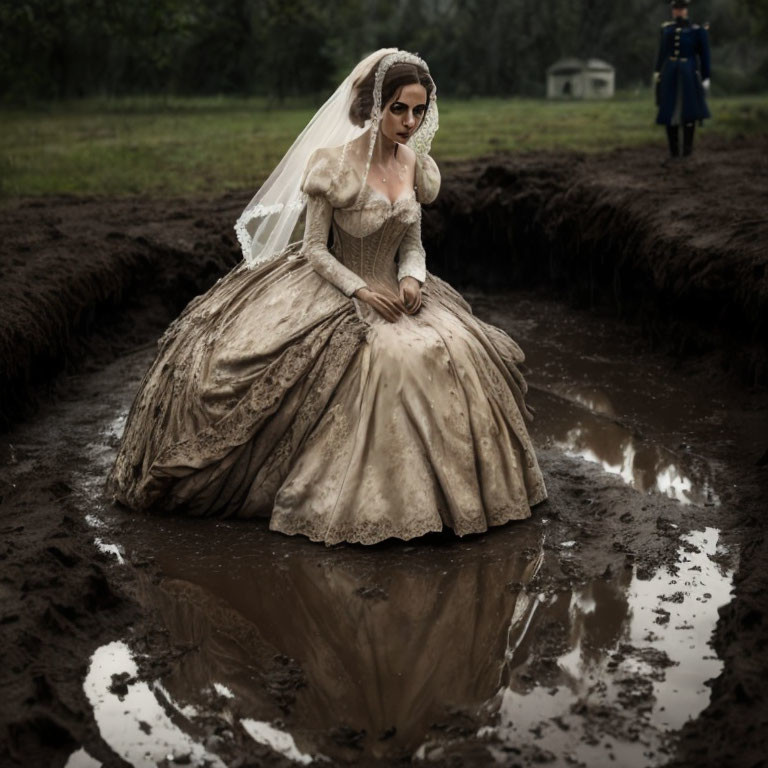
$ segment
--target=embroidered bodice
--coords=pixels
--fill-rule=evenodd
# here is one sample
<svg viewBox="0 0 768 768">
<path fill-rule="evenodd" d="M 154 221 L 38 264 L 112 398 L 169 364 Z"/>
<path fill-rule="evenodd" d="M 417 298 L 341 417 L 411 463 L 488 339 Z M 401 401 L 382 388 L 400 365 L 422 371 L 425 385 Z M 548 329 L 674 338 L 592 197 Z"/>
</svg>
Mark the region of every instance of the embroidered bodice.
<svg viewBox="0 0 768 768">
<path fill-rule="evenodd" d="M 308 196 L 305 229 L 302 251 L 316 271 L 349 296 L 362 287 L 397 292 L 397 282 L 407 275 L 423 282 L 426 276 L 425 254 L 421 241 L 421 203 L 433 201 L 439 188 L 440 176 L 436 165 L 430 157 L 416 158 L 415 187 L 393 202 L 363 182 L 353 165 L 340 165 L 342 148 L 317 150 L 309 160 L 301 187 Z M 328 247 L 330 230 L 332 245 Z"/>
</svg>

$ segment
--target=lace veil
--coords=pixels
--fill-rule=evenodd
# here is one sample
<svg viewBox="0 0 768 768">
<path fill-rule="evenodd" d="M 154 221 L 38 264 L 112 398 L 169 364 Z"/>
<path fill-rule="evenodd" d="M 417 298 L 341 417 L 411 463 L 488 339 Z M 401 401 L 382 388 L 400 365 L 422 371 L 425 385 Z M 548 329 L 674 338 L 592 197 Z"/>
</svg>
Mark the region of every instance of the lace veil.
<svg viewBox="0 0 768 768">
<path fill-rule="evenodd" d="M 308 159 L 317 148 L 344 146 L 336 173 L 341 173 L 345 162 L 361 163 L 358 169 L 362 179 L 361 193 L 365 186 L 382 115 L 382 88 L 385 75 L 391 65 L 402 62 L 417 64 L 429 73 L 426 63 L 414 54 L 393 48 L 378 50 L 360 61 L 331 96 L 315 114 L 236 221 L 235 228 L 247 266 L 254 268 L 280 255 L 288 244 L 292 233 L 306 204 L 306 196 L 302 193 L 300 185 Z M 422 123 L 407 142 L 418 155 L 428 154 L 439 123 L 435 87 L 432 88 L 428 110 Z M 349 109 L 356 95 L 356 87 L 376 67 L 371 118 L 363 127 L 356 126 L 349 120 Z M 345 151 L 350 142 L 369 131 L 366 156 L 351 158 Z"/>
</svg>

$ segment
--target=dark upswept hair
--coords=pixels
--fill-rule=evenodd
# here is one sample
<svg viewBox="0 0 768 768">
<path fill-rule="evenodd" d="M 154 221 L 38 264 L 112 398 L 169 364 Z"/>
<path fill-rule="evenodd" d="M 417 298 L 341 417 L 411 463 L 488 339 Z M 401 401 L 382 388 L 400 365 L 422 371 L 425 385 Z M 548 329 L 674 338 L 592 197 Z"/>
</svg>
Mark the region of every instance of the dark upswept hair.
<svg viewBox="0 0 768 768">
<path fill-rule="evenodd" d="M 420 66 L 416 64 L 405 62 L 399 62 L 391 65 L 386 72 L 382 85 L 382 107 L 404 86 L 414 84 L 422 85 L 426 89 L 427 95 L 427 111 L 429 107 L 431 94 L 434 89 L 434 83 L 429 73 Z M 371 71 L 361 80 L 352 85 L 356 92 L 349 110 L 349 119 L 353 124 L 362 127 L 370 119 L 373 106 L 373 97 L 375 78 L 377 67 L 373 67 Z"/>
</svg>

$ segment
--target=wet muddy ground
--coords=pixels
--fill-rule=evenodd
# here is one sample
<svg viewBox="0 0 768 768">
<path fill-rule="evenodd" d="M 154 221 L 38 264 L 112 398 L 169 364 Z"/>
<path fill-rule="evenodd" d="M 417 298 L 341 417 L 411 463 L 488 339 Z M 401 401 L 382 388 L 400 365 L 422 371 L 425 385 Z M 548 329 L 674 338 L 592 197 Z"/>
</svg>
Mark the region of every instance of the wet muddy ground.
<svg viewBox="0 0 768 768">
<path fill-rule="evenodd" d="M 628 332 L 531 294 L 470 295 L 477 313 L 511 331 L 528 352 L 530 399 L 538 414 L 533 428 L 551 496 L 528 520 L 459 541 L 450 534 L 368 548 L 343 545 L 331 549 L 271 532 L 261 522 L 139 517 L 107 503 L 100 490 L 135 389 L 155 350 L 145 346 L 94 372 L 71 378 L 69 396 L 6 436 L 2 477 L 12 511 L 37 502 L 44 487 L 67 513 L 57 529 L 53 524 L 37 557 L 59 562 L 56 577 L 28 562 L 25 581 L 5 580 L 37 599 L 36 570 L 50 579 L 44 611 L 34 618 L 19 595 L 7 595 L 3 623 L 25 649 L 38 623 L 56 626 L 53 647 L 17 651 L 17 674 L 27 669 L 34 701 L 21 702 L 12 753 L 23 761 L 25 738 L 47 736 L 52 763 L 72 766 L 173 764 L 250 765 L 330 759 L 333 763 L 394 764 L 414 759 L 439 764 L 662 765 L 676 755 L 679 728 L 706 708 L 723 663 L 710 643 L 721 606 L 729 602 L 751 492 L 734 457 L 754 455 L 760 444 L 765 402 L 736 401 L 697 378 L 670 372 L 668 359 L 642 351 Z M 16 515 L 5 574 L 25 570 L 13 553 L 35 520 Z M 83 563 L 70 544 L 83 528 L 94 545 L 93 563 Z M 113 615 L 89 636 L 90 612 Z M 67 673 L 55 669 L 51 653 L 68 657 Z M 84 575 L 82 595 L 71 592 Z"/>
<path fill-rule="evenodd" d="M 396 764 L 413 761 L 439 765 L 764 765 L 768 740 L 768 706 L 764 691 L 768 554 L 764 540 L 768 395 L 750 386 L 765 351 L 752 337 L 738 348 L 742 369 L 722 349 L 745 321 L 739 314 L 717 339 L 706 327 L 693 356 L 670 358 L 668 343 L 650 351 L 646 308 L 634 307 L 642 325 L 619 324 L 600 291 L 622 297 L 610 259 L 591 284 L 572 277 L 571 301 L 592 292 L 591 314 L 551 299 L 557 281 L 518 278 L 529 290 L 466 293 L 478 315 L 508 330 L 526 351 L 534 434 L 551 497 L 529 518 L 462 541 L 449 534 L 367 548 L 343 545 L 331 548 L 269 532 L 263 523 L 144 517 L 107 504 L 101 489 L 134 394 L 166 323 L 238 258 L 229 227 L 242 206 L 236 195 L 213 202 L 28 201 L 1 215 L 3 291 L 0 356 L 4 361 L 2 419 L 11 426 L 0 439 L 0 682 L 2 686 L 0 764 L 74 766 Z M 472 237 L 515 205 L 488 187 L 489 174 L 469 167 L 446 179 L 445 198 Z M 741 286 L 742 268 L 760 266 L 758 256 L 714 217 L 719 275 L 727 274 L 727 242 L 735 243 L 732 281 L 719 283 L 725 303 L 733 303 L 736 283 L 761 318 L 762 282 Z M 516 197 L 522 208 L 571 168 L 584 183 L 584 158 L 520 162 Z M 622 177 L 647 186 L 648 152 L 619 157 Z M 594 160 L 594 184 L 618 194 L 616 156 Z M 762 168 L 758 147 L 728 150 L 733 166 Z M 661 293 L 671 336 L 687 333 L 697 316 L 670 313 Z M 664 273 L 680 278 L 695 255 L 681 247 Z M 462 284 L 479 282 L 448 261 L 433 270 Z M 701 230 L 712 188 L 691 203 Z M 439 229 L 430 211 L 432 254 L 451 232 Z M 478 214 L 464 205 L 467 184 L 478 184 Z M 530 224 L 530 242 L 544 236 L 544 227 Z M 552 243 L 552 265 L 562 258 L 561 243 Z M 537 163 L 553 172 L 532 175 Z M 528 262 L 517 240 L 512 251 Z"/>
</svg>

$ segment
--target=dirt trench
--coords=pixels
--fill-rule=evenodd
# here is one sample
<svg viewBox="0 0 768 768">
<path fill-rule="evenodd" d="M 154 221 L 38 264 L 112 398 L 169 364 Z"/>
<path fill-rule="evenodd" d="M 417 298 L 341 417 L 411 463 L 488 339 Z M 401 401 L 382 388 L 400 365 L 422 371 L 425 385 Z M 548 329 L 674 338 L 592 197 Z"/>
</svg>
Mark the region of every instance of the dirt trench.
<svg viewBox="0 0 768 768">
<path fill-rule="evenodd" d="M 679 358 L 710 355 L 715 366 L 729 371 L 748 386 L 765 386 L 768 376 L 768 138 L 724 143 L 705 141 L 692 159 L 664 165 L 661 148 L 625 149 L 593 156 L 542 154 L 495 157 L 453 167 L 438 200 L 426 213 L 425 229 L 433 271 L 456 284 L 487 290 L 540 286 L 567 299 L 575 307 L 605 310 L 619 319 L 639 325 L 645 340 Z"/>
<path fill-rule="evenodd" d="M 0 429 L 25 418 L 40 403 L 54 394 L 62 374 L 70 374 L 112 358 L 135 346 L 155 339 L 193 296 L 204 291 L 238 259 L 230 226 L 240 201 L 234 197 L 211 201 L 172 200 L 159 203 L 148 199 L 106 200 L 93 198 L 59 197 L 27 200 L 0 209 L 0 392 Z"/>
<path fill-rule="evenodd" d="M 725 665 L 713 684 L 710 703 L 667 750 L 665 758 L 681 765 L 760 765 L 766 754 L 765 641 L 767 547 L 764 532 L 766 471 L 760 425 L 766 425 L 766 398 L 756 383 L 764 382 L 766 277 L 765 141 L 704 145 L 701 164 L 670 169 L 659 166 L 657 149 L 629 150 L 596 157 L 539 155 L 502 158 L 445 168 L 442 195 L 424 217 L 430 270 L 466 289 L 526 288 L 528 292 L 486 302 L 476 293 L 478 312 L 525 342 L 526 320 L 554 294 L 594 313 L 583 317 L 583 334 L 598 343 L 617 315 L 628 323 L 625 334 L 646 340 L 634 348 L 639 361 L 653 361 L 656 381 L 673 380 L 678 392 L 689 385 L 712 403 L 712 424 L 697 433 L 698 449 L 723 469 L 729 513 L 721 518 L 704 507 L 695 520 L 702 525 L 721 524 L 732 542 L 740 542 L 735 599 L 721 610 L 714 643 Z M 147 679 L 174 668 L 190 650 L 162 624 L 161 609 L 149 609 L 146 596 L 162 577 L 153 557 L 131 548 L 143 533 L 128 519 L 112 520 L 104 533 L 122 541 L 131 569 L 114 567 L 114 552 L 94 550 L 94 529 L 83 518 L 99 497 L 92 487 L 115 445 L 114 418 L 126 409 L 158 335 L 188 301 L 208 287 L 240 258 L 231 226 L 248 194 L 205 201 L 62 199 L 23 201 L 0 212 L 2 414 L 9 429 L 3 437 L 0 512 L 3 535 L 2 626 L 5 741 L 0 756 L 13 764 L 59 764 L 80 745 L 105 765 L 126 765 L 102 743 L 83 684 L 91 654 L 117 635 L 128 635 L 155 654 L 152 668 L 140 670 Z M 560 549 L 538 578 L 544 591 L 571 589 L 588 578 L 612 579 L 641 553 L 648 553 L 642 576 L 672 560 L 686 516 L 661 499 L 648 502 L 545 444 L 541 454 L 554 491 L 549 518 L 557 521 L 559 541 L 574 540 L 583 552 L 575 565 Z M 301 686 L 302 666 L 274 655 L 262 646 L 265 712 L 284 717 L 291 711 L 292 686 Z M 434 763 L 488 758 L 485 746 L 463 736 L 479 725 L 468 712 L 454 711 L 441 727 L 452 738 L 434 748 Z M 285 763 L 284 759 L 241 735 L 220 748 L 243 764 Z M 633 431 L 663 441 L 690 440 L 683 430 L 648 425 L 641 414 L 626 415 Z M 327 737 L 350 760 L 359 755 L 354 735 L 341 724 Z M 607 525 L 604 511 L 585 527 L 582 500 L 588 497 L 594 511 L 616 509 L 632 513 Z M 545 681 L 556 655 L 545 650 L 534 666 Z M 516 759 L 525 765 L 547 756 L 536 746 Z M 212 717 L 208 736 L 221 735 L 224 724 Z M 599 713 L 585 713 L 585 722 L 601 723 Z M 675 356 L 658 357 L 648 342 Z M 635 540 L 626 552 L 620 547 L 627 535 Z M 98 445 L 99 459 L 83 460 Z M 614 721 L 603 735 L 625 727 Z M 555 303 L 543 315 L 558 317 Z"/>
<path fill-rule="evenodd" d="M 425 209 L 424 236 L 431 270 L 461 289 L 501 290 L 539 287 L 579 308 L 604 311 L 637 327 L 649 343 L 671 353 L 676 359 L 699 358 L 705 367 L 725 370 L 749 387 L 767 384 L 768 312 L 768 137 L 731 142 L 703 141 L 694 159 L 663 167 L 659 147 L 619 150 L 596 156 L 542 153 L 500 156 L 443 166 L 443 187 L 436 203 Z M 202 292 L 241 258 L 232 227 L 249 192 L 207 200 L 111 199 L 64 197 L 22 200 L 0 209 L 0 428 L 22 419 L 60 371 L 74 371 L 94 356 L 116 354 L 156 335 L 192 297 Z"/>
</svg>

